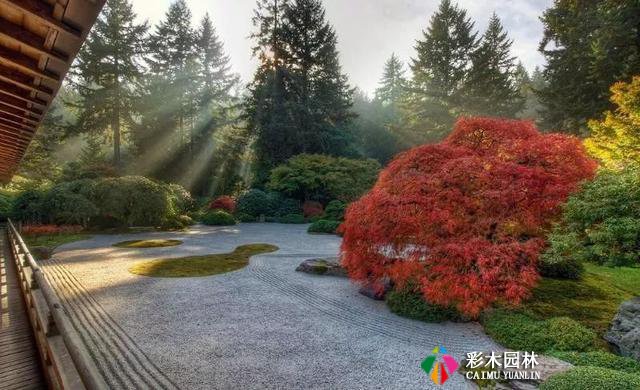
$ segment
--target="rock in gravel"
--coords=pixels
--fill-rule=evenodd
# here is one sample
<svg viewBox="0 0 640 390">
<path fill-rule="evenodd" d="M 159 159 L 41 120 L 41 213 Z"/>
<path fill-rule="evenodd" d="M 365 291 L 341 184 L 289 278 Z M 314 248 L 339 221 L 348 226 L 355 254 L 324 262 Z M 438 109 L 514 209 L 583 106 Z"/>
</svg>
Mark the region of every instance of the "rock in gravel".
<svg viewBox="0 0 640 390">
<path fill-rule="evenodd" d="M 540 379 L 531 379 L 527 380 L 517 379 L 503 379 L 510 374 L 501 374 L 501 380 L 497 381 L 488 380 L 492 383 L 487 383 L 487 380 L 481 381 L 483 385 L 482 387 L 475 382 L 467 378 L 467 362 L 465 358 L 461 363 L 461 367 L 460 371 L 465 378 L 470 388 L 475 389 L 490 388 L 498 390 L 535 390 L 552 375 L 567 371 L 574 367 L 572 364 L 550 356 L 536 355 L 536 361 L 539 363 L 532 369 L 521 369 L 511 368 L 500 370 L 505 372 L 512 371 L 521 371 L 536 372 L 540 374 Z M 487 363 L 487 356 L 490 356 L 491 352 L 484 353 L 485 361 Z M 514 374 L 509 375 L 514 377 Z"/>
<path fill-rule="evenodd" d="M 296 271 L 301 272 L 317 275 L 336 276 L 342 277 L 346 277 L 347 273 L 345 269 L 341 266 L 338 258 L 309 259 L 304 261 L 296 268 Z"/>
<path fill-rule="evenodd" d="M 623 356 L 634 358 L 640 361 L 640 296 L 633 299 L 622 303 L 618 310 L 618 312 L 614 318 L 611 329 L 604 336 L 605 340 L 609 342 L 617 353 Z"/>
<path fill-rule="evenodd" d="M 382 278 L 375 282 L 370 282 L 365 284 L 359 289 L 359 293 L 375 300 L 384 300 L 386 295 L 393 287 L 393 282 L 387 277 Z"/>
</svg>

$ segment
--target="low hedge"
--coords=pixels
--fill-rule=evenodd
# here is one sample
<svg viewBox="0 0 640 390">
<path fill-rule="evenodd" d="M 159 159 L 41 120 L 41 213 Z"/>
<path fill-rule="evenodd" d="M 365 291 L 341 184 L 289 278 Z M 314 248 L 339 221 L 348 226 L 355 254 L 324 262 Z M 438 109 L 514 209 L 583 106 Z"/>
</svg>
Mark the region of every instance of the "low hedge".
<svg viewBox="0 0 640 390">
<path fill-rule="evenodd" d="M 640 374 L 640 363 L 634 359 L 620 356 L 604 351 L 580 352 L 565 352 L 553 351 L 547 354 L 570 363 L 576 366 L 590 366 L 610 369 L 632 373 L 636 373 Z"/>
<path fill-rule="evenodd" d="M 572 319 L 567 317 L 556 317 L 545 320 L 538 320 L 524 314 L 498 309 L 484 315 L 482 320 L 485 330 L 493 339 L 507 347 L 518 350 L 533 350 L 541 352 L 554 351 L 592 351 L 597 349 L 597 336 L 595 332 Z"/>
<path fill-rule="evenodd" d="M 394 291 L 387 293 L 385 300 L 387 305 L 392 312 L 401 316 L 417 320 L 428 322 L 439 322 L 460 320 L 461 318 L 455 309 L 449 308 L 445 308 L 431 304 L 425 301 L 422 295 L 418 292 L 407 290 Z"/>
<path fill-rule="evenodd" d="M 605 389 L 628 390 L 636 390 L 640 389 L 640 375 L 604 368 L 587 366 L 585 367 L 577 367 L 565 372 L 553 375 L 538 388 L 541 390 L 584 390 Z"/>
<path fill-rule="evenodd" d="M 206 225 L 215 226 L 226 226 L 235 225 L 236 221 L 234 217 L 226 211 L 220 210 L 215 210 L 205 214 L 202 218 L 202 223 Z"/>
<path fill-rule="evenodd" d="M 312 223 L 308 229 L 308 233 L 322 233 L 335 234 L 338 228 L 342 223 L 338 221 L 328 220 L 321 219 L 323 220 L 318 220 Z"/>
<path fill-rule="evenodd" d="M 289 214 L 284 216 L 275 218 L 276 223 L 289 224 L 303 224 L 307 223 L 303 215 L 299 214 Z"/>
</svg>

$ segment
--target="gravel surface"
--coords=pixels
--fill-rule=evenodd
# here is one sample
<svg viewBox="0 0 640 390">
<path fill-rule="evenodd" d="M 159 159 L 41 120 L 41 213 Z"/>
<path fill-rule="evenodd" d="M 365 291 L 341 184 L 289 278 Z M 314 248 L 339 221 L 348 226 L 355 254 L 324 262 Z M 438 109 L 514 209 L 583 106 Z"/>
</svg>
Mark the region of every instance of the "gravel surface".
<svg viewBox="0 0 640 390">
<path fill-rule="evenodd" d="M 101 370 L 113 388 L 258 389 L 387 389 L 468 388 L 458 373 L 443 387 L 436 387 L 419 366 L 435 346 L 443 346 L 460 361 L 466 352 L 500 350 L 477 324 L 429 324 L 402 318 L 390 313 L 383 302 L 377 302 L 360 295 L 357 287 L 345 278 L 309 275 L 294 270 L 304 259 L 336 256 L 341 240 L 335 236 L 306 234 L 307 225 L 242 224 L 236 227 L 222 228 L 196 226 L 186 232 L 98 235 L 89 240 L 65 245 L 57 250 L 53 260 L 45 262 L 45 271 L 57 290 Z M 228 252 L 241 244 L 268 243 L 281 247 L 278 252 L 253 257 L 248 268 L 227 274 L 197 278 L 153 278 L 130 274 L 127 270 L 136 261 L 160 258 Z M 114 243 L 129 239 L 182 239 L 183 245 L 168 248 L 132 249 L 110 247 Z"/>
</svg>

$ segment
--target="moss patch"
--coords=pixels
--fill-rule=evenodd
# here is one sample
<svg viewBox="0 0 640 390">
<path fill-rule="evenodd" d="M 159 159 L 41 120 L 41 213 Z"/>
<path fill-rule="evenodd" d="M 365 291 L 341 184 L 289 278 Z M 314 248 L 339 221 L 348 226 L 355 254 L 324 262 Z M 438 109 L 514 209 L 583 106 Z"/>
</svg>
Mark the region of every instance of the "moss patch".
<svg viewBox="0 0 640 390">
<path fill-rule="evenodd" d="M 216 254 L 169 259 L 162 259 L 140 262 L 129 268 L 129 272 L 138 275 L 156 277 L 199 277 L 220 274 L 234 271 L 245 267 L 249 262 L 250 257 L 258 254 L 274 252 L 280 249 L 274 245 L 264 244 L 250 244 L 239 246 L 232 253 Z"/>
<path fill-rule="evenodd" d="M 139 240 L 125 241 L 113 244 L 114 247 L 125 248 L 148 248 L 169 247 L 181 245 L 183 242 L 179 240 L 155 239 L 150 240 Z"/>
<path fill-rule="evenodd" d="M 621 303 L 634 297 L 640 295 L 640 268 L 619 267 L 615 268 L 590 264 L 585 264 L 585 272 L 580 280 L 542 279 L 540 284 L 533 292 L 532 298 L 525 303 L 522 309 L 524 313 L 540 319 L 546 319 L 554 317 L 569 317 L 596 331 L 599 335 L 603 335 L 609 327 Z"/>
</svg>

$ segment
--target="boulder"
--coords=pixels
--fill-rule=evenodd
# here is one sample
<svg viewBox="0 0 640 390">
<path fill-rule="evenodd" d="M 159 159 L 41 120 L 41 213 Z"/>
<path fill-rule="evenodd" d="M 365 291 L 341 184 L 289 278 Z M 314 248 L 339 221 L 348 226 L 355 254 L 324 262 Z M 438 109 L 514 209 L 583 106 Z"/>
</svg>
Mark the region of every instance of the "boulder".
<svg viewBox="0 0 640 390">
<path fill-rule="evenodd" d="M 319 275 L 333 276 L 346 277 L 347 273 L 345 269 L 341 266 L 338 258 L 325 258 L 323 259 L 309 259 L 302 262 L 296 269 L 296 271 L 310 274 Z"/>
<path fill-rule="evenodd" d="M 359 289 L 359 293 L 375 300 L 384 300 L 387 293 L 393 289 L 393 283 L 387 276 L 375 282 L 369 282 L 365 284 Z"/>
<path fill-rule="evenodd" d="M 612 346 L 616 353 L 620 355 L 640 360 L 640 296 L 631 300 L 622 303 L 613 321 L 611 329 L 606 333 L 604 337 Z"/>
</svg>

